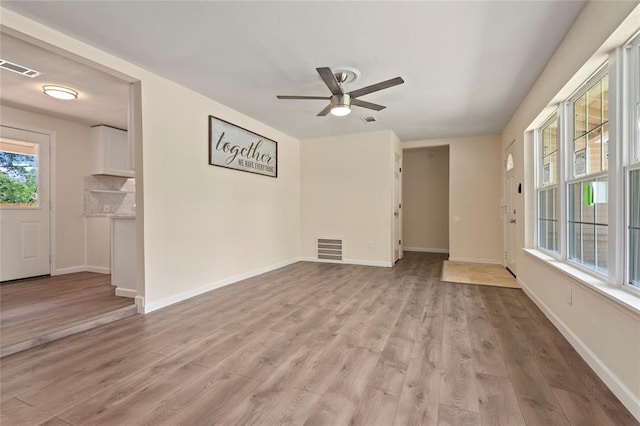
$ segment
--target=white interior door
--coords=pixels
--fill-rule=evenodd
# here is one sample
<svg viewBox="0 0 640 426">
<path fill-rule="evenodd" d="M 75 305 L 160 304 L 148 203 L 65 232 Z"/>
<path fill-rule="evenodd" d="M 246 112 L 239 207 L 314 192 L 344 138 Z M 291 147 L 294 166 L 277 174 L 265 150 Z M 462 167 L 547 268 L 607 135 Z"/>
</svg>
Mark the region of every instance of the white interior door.
<svg viewBox="0 0 640 426">
<path fill-rule="evenodd" d="M 394 262 L 398 261 L 402 256 L 401 226 L 401 162 L 400 157 L 396 155 L 394 167 L 395 167 L 394 174 L 394 212 L 393 223 L 394 245 Z"/>
<path fill-rule="evenodd" d="M 506 150 L 506 156 L 507 160 L 505 166 L 505 188 L 504 223 L 505 245 L 505 265 L 514 275 L 516 271 L 516 207 L 516 202 L 517 184 L 515 180 L 513 168 L 513 144 Z"/>
<path fill-rule="evenodd" d="M 5 281 L 50 274 L 50 207 L 49 190 L 50 168 L 50 135 L 4 126 L 0 126 L 0 177 L 2 181 L 0 188 L 0 281 Z"/>
</svg>

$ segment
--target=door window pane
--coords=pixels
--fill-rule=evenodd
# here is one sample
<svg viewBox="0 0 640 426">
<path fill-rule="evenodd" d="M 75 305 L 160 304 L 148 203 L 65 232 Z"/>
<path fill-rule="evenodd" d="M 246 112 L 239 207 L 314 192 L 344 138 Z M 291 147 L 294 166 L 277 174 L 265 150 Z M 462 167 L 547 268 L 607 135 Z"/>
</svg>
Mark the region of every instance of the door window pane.
<svg viewBox="0 0 640 426">
<path fill-rule="evenodd" d="M 10 207 L 31 208 L 38 207 L 38 144 L 4 140 L 0 141 L 0 207 Z"/>
</svg>

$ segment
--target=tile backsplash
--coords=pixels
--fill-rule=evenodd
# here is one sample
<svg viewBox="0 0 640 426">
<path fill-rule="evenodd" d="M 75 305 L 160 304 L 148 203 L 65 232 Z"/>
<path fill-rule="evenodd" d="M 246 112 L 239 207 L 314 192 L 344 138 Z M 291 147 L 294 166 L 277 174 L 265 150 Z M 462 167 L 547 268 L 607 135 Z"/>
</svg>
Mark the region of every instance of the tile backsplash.
<svg viewBox="0 0 640 426">
<path fill-rule="evenodd" d="M 135 178 L 130 178 L 107 176 L 99 176 L 93 175 L 84 178 L 84 212 L 86 216 L 102 216 L 107 215 L 130 216 L 135 216 Z"/>
</svg>

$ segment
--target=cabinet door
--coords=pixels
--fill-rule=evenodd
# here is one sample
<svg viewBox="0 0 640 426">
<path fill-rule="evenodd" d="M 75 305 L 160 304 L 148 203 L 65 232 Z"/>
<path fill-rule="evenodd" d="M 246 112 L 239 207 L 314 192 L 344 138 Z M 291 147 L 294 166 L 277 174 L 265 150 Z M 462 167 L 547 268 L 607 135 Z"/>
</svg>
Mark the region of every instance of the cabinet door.
<svg viewBox="0 0 640 426">
<path fill-rule="evenodd" d="M 133 167 L 132 152 L 128 137 L 128 133 L 122 130 L 113 128 L 106 126 L 97 126 L 92 129 L 92 156 L 93 160 L 92 170 L 92 174 L 99 174 L 127 177 L 135 177 L 135 172 Z"/>
<path fill-rule="evenodd" d="M 121 176 L 131 176 L 132 174 L 130 154 L 131 154 L 127 132 L 122 130 L 105 127 L 104 149 L 106 150 L 105 154 L 106 164 L 106 173 Z"/>
</svg>

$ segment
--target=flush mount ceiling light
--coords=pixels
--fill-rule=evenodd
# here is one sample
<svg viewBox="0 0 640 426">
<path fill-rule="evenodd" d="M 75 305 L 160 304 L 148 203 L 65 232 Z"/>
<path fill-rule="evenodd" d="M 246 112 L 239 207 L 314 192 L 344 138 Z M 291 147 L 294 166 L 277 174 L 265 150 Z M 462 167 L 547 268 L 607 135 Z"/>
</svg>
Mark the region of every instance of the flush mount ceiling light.
<svg viewBox="0 0 640 426">
<path fill-rule="evenodd" d="M 72 89 L 60 86 L 50 85 L 46 85 L 42 87 L 44 94 L 57 99 L 66 100 L 73 100 L 78 98 L 78 92 Z"/>
</svg>

